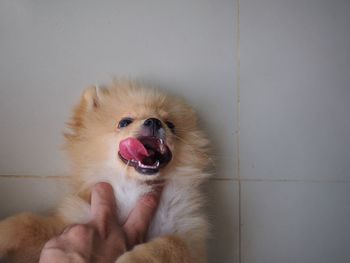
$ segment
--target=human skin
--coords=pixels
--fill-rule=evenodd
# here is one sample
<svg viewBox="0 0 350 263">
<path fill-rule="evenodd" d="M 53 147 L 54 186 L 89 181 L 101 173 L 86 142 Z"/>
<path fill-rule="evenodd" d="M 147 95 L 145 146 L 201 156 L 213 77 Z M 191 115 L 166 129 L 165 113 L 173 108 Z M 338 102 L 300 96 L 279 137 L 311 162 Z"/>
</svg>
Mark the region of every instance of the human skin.
<svg viewBox="0 0 350 263">
<path fill-rule="evenodd" d="M 117 218 L 117 210 L 115 198 L 112 187 L 106 183 L 100 183 L 94 186 L 91 196 L 91 208 L 90 212 L 91 218 L 90 222 L 86 224 L 77 224 L 69 226 L 60 235 L 53 238 L 47 242 L 42 250 L 39 263 L 53 263 L 57 262 L 64 263 L 96 263 L 105 263 L 114 262 L 125 252 L 138 244 L 143 243 L 150 223 L 158 205 L 161 189 L 157 188 L 157 190 L 142 197 L 131 212 L 123 226 L 119 225 Z"/>
</svg>

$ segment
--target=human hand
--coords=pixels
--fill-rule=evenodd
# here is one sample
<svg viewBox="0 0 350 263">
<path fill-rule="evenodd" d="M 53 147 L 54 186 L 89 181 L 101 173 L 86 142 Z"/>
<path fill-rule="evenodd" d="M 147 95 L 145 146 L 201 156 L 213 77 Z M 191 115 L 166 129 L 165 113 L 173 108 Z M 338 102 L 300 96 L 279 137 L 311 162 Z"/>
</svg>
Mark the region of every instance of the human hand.
<svg viewBox="0 0 350 263">
<path fill-rule="evenodd" d="M 128 249 L 144 241 L 149 225 L 158 205 L 160 194 L 160 189 L 144 196 L 140 199 L 128 217 L 126 223 L 122 226 L 118 225 L 117 209 L 112 187 L 106 183 L 99 183 L 93 188 L 91 196 L 91 216 L 92 220 L 86 224 L 78 224 L 67 227 L 62 234 L 54 238 L 47 242 L 42 250 L 39 263 L 53 263 L 57 262 L 64 263 L 84 263 L 99 262 L 104 263 L 113 262 Z"/>
</svg>

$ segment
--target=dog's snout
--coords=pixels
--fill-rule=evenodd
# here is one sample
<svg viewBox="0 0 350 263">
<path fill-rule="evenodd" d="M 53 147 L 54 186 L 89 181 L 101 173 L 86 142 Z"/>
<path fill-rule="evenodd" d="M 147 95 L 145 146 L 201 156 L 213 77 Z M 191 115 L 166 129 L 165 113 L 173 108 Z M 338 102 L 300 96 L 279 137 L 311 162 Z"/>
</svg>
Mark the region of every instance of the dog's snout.
<svg viewBox="0 0 350 263">
<path fill-rule="evenodd" d="M 158 129 L 162 128 L 162 122 L 158 119 L 154 118 L 150 118 L 145 120 L 143 125 L 147 127 L 152 128 L 156 130 L 160 130 Z"/>
</svg>

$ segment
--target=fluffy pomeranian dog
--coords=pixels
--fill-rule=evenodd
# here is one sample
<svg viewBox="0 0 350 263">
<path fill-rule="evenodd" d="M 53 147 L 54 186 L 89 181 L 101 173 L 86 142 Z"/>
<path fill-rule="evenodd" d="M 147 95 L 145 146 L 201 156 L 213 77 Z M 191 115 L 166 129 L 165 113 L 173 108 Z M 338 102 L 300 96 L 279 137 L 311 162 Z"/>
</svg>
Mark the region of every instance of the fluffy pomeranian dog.
<svg viewBox="0 0 350 263">
<path fill-rule="evenodd" d="M 124 262 L 136 263 L 141 262 L 149 263 L 156 262 L 173 263 L 186 262 L 206 262 L 206 240 L 208 232 L 208 225 L 203 208 L 204 199 L 200 186 L 208 177 L 206 170 L 208 162 L 208 141 L 198 126 L 198 121 L 194 110 L 180 98 L 168 95 L 158 90 L 144 87 L 129 81 L 117 81 L 109 87 L 101 88 L 94 87 L 86 89 L 76 107 L 69 125 L 70 132 L 65 134 L 67 151 L 71 161 L 71 178 L 74 191 L 66 197 L 54 215 L 47 217 L 26 213 L 13 216 L 0 222 L 0 260 L 6 258 L 8 262 L 38 262 L 41 249 L 46 242 L 54 236 L 61 233 L 65 226 L 76 223 L 86 223 L 89 219 L 89 201 L 92 186 L 101 181 L 108 182 L 113 186 L 116 197 L 120 223 L 124 222 L 140 196 L 152 190 L 153 183 L 163 179 L 165 183 L 158 209 L 148 230 L 147 243 L 141 244 L 122 256 Z"/>
</svg>

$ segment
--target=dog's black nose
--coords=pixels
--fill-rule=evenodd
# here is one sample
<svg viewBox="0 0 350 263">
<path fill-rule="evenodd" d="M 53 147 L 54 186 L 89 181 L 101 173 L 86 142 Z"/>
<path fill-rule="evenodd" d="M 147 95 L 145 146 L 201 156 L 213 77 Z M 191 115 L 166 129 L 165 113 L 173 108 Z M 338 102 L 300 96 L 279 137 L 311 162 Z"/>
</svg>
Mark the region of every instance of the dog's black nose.
<svg viewBox="0 0 350 263">
<path fill-rule="evenodd" d="M 155 130 L 160 130 L 158 129 L 162 128 L 162 122 L 158 119 L 154 118 L 150 118 L 145 120 L 143 125 L 147 127 L 151 128 Z"/>
</svg>

